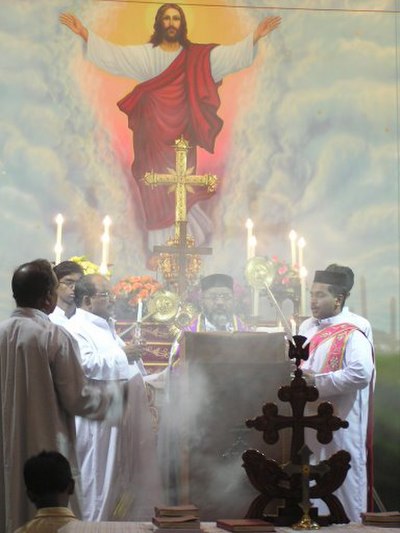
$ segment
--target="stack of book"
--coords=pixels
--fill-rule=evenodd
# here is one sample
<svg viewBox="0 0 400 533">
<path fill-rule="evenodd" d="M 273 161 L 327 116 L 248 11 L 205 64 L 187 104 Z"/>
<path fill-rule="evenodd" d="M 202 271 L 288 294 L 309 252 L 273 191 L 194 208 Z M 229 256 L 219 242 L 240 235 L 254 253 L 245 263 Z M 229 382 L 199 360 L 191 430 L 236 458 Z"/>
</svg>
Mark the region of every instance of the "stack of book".
<svg viewBox="0 0 400 533">
<path fill-rule="evenodd" d="M 219 519 L 216 523 L 217 527 L 234 533 L 243 533 L 247 532 L 262 533 L 267 533 L 275 531 L 273 523 L 269 522 L 259 519 Z"/>
<path fill-rule="evenodd" d="M 396 511 L 391 512 L 377 512 L 375 513 L 371 512 L 361 513 L 362 522 L 364 525 L 380 527 L 400 528 L 400 512 Z"/>
<path fill-rule="evenodd" d="M 198 533 L 200 530 L 199 510 L 196 506 L 189 504 L 188 505 L 172 506 L 161 506 L 155 507 L 155 517 L 151 520 L 157 529 L 157 533 L 174 533 L 175 530 L 179 533 Z"/>
</svg>

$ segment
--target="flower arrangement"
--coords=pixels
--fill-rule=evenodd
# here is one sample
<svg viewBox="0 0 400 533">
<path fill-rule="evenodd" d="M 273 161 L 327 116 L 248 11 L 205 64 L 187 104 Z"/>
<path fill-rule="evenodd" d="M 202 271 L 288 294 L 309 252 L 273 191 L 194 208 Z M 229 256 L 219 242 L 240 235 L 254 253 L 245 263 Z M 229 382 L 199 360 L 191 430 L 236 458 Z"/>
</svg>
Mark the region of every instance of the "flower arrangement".
<svg viewBox="0 0 400 533">
<path fill-rule="evenodd" d="M 69 259 L 69 260 L 75 262 L 80 265 L 83 269 L 84 273 L 84 275 L 91 274 L 96 274 L 100 273 L 100 267 L 86 258 L 86 256 L 74 256 Z M 108 278 L 112 274 L 108 271 L 106 275 Z"/>
<path fill-rule="evenodd" d="M 272 286 L 276 288 L 287 289 L 293 288 L 298 285 L 299 281 L 299 272 L 298 265 L 291 265 L 280 259 L 276 256 L 272 256 L 271 260 L 274 265 L 275 269 L 275 273 L 273 281 Z"/>
<path fill-rule="evenodd" d="M 143 276 L 130 276 L 120 279 L 113 287 L 113 293 L 116 299 L 115 310 L 117 319 L 128 319 L 135 318 L 137 305 L 139 300 L 145 303 L 151 295 L 162 288 L 162 285 L 156 280 L 150 276 L 145 275 Z"/>
</svg>

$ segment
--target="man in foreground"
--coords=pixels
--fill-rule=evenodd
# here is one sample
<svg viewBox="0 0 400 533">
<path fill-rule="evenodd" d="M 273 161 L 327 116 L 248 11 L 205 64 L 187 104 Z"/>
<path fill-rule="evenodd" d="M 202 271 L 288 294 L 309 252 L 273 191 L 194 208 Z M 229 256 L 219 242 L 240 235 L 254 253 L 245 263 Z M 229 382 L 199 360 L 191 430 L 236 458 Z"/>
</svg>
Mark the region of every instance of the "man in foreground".
<svg viewBox="0 0 400 533">
<path fill-rule="evenodd" d="M 107 418 L 114 420 L 121 416 L 123 411 L 122 386 L 116 386 L 113 391 L 103 391 L 96 387 L 89 387 L 81 366 L 78 346 L 69 333 L 49 320 L 48 315 L 54 310 L 57 299 L 57 279 L 48 260 L 39 259 L 19 266 L 12 276 L 12 291 L 17 306 L 10 318 L 0 323 L 0 472 L 0 532 L 11 533 L 33 516 L 33 508 L 30 504 L 23 485 L 23 465 L 27 459 L 45 449 L 59 451 L 70 461 L 75 478 L 78 473 L 75 451 L 75 415 L 97 419 Z M 78 500 L 73 498 L 71 502 L 77 515 L 80 515 Z"/>
<path fill-rule="evenodd" d="M 316 271 L 311 291 L 311 306 L 313 321 L 308 320 L 300 326 L 299 334 L 307 337 L 309 341 L 309 359 L 302 364 L 303 375 L 309 385 L 315 385 L 319 392 L 319 400 L 330 401 L 334 407 L 335 414 L 349 423 L 349 427 L 334 432 L 332 441 L 324 446 L 316 440 L 316 431 L 310 429 L 306 430 L 306 442 L 313 453 L 312 458 L 316 464 L 342 449 L 351 453 L 351 467 L 343 484 L 335 493 L 343 505 L 348 518 L 353 522 L 361 522 L 361 513 L 367 511 L 368 488 L 372 490 L 372 472 L 367 470 L 367 460 L 372 467 L 372 444 L 368 437 L 372 438 L 370 417 L 375 372 L 372 345 L 363 333 L 355 325 L 348 322 L 343 307 L 348 293 L 346 276 L 343 272 L 323 271 Z M 327 511 L 324 503 L 318 500 L 316 504 L 322 514 Z"/>
<path fill-rule="evenodd" d="M 58 452 L 52 452 L 42 451 L 41 453 L 28 459 L 24 466 L 24 479 L 29 499 L 33 502 L 37 510 L 35 518 L 17 530 L 15 533 L 57 533 L 61 527 L 70 522 L 79 520 L 68 507 L 69 498 L 74 492 L 75 483 L 68 460 Z"/>
</svg>

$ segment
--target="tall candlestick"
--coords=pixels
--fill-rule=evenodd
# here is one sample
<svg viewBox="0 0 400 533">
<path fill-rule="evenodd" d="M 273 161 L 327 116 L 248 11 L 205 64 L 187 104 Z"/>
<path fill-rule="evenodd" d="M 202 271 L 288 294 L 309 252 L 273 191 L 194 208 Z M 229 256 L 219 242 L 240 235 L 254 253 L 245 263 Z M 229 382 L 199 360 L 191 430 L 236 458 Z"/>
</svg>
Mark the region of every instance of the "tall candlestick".
<svg viewBox="0 0 400 533">
<path fill-rule="evenodd" d="M 102 257 L 100 267 L 100 271 L 103 275 L 107 274 L 108 270 L 109 259 L 110 241 L 110 232 L 111 218 L 107 215 L 103 220 L 104 231 L 101 238 L 102 246 Z"/>
<path fill-rule="evenodd" d="M 62 214 L 57 214 L 56 219 L 55 217 L 56 227 L 56 243 L 54 248 L 55 254 L 55 263 L 56 265 L 61 262 L 62 246 L 62 229 L 64 220 Z"/>
<path fill-rule="evenodd" d="M 259 313 L 259 291 L 258 289 L 254 289 L 252 290 L 253 302 L 253 315 L 254 317 L 258 317 Z"/>
<path fill-rule="evenodd" d="M 137 316 L 137 323 L 141 323 L 142 321 L 143 308 L 143 304 L 142 299 L 138 299 Z"/>
<path fill-rule="evenodd" d="M 302 316 L 306 316 L 306 278 L 308 273 L 305 267 L 303 266 L 302 266 L 299 272 L 300 278 L 300 315 Z"/>
<path fill-rule="evenodd" d="M 304 264 L 304 253 L 303 251 L 306 244 L 306 242 L 304 238 L 302 237 L 297 241 L 298 251 L 298 263 L 299 273 Z"/>
<path fill-rule="evenodd" d="M 250 247 L 249 252 L 248 259 L 254 258 L 256 254 L 256 250 L 257 240 L 256 238 L 253 234 L 250 240 Z"/>
<path fill-rule="evenodd" d="M 245 226 L 247 230 L 247 259 L 248 261 L 251 257 L 251 242 L 253 235 L 253 229 L 254 225 L 252 220 L 247 218 Z"/>
<path fill-rule="evenodd" d="M 293 230 L 291 230 L 289 234 L 290 243 L 291 253 L 291 264 L 293 268 L 296 263 L 296 245 L 297 233 Z"/>
</svg>

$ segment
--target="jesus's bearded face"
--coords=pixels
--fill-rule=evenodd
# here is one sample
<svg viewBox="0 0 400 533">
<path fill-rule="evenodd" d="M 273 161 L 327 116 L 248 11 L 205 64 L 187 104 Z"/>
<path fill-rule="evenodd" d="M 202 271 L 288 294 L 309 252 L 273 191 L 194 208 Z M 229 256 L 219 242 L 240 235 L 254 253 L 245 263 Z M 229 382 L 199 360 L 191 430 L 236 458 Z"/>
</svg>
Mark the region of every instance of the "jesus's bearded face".
<svg viewBox="0 0 400 533">
<path fill-rule="evenodd" d="M 170 42 L 175 42 L 180 40 L 181 30 L 181 17 L 179 12 L 173 8 L 170 8 L 165 11 L 161 21 L 162 27 L 162 32 L 163 40 Z"/>
</svg>

